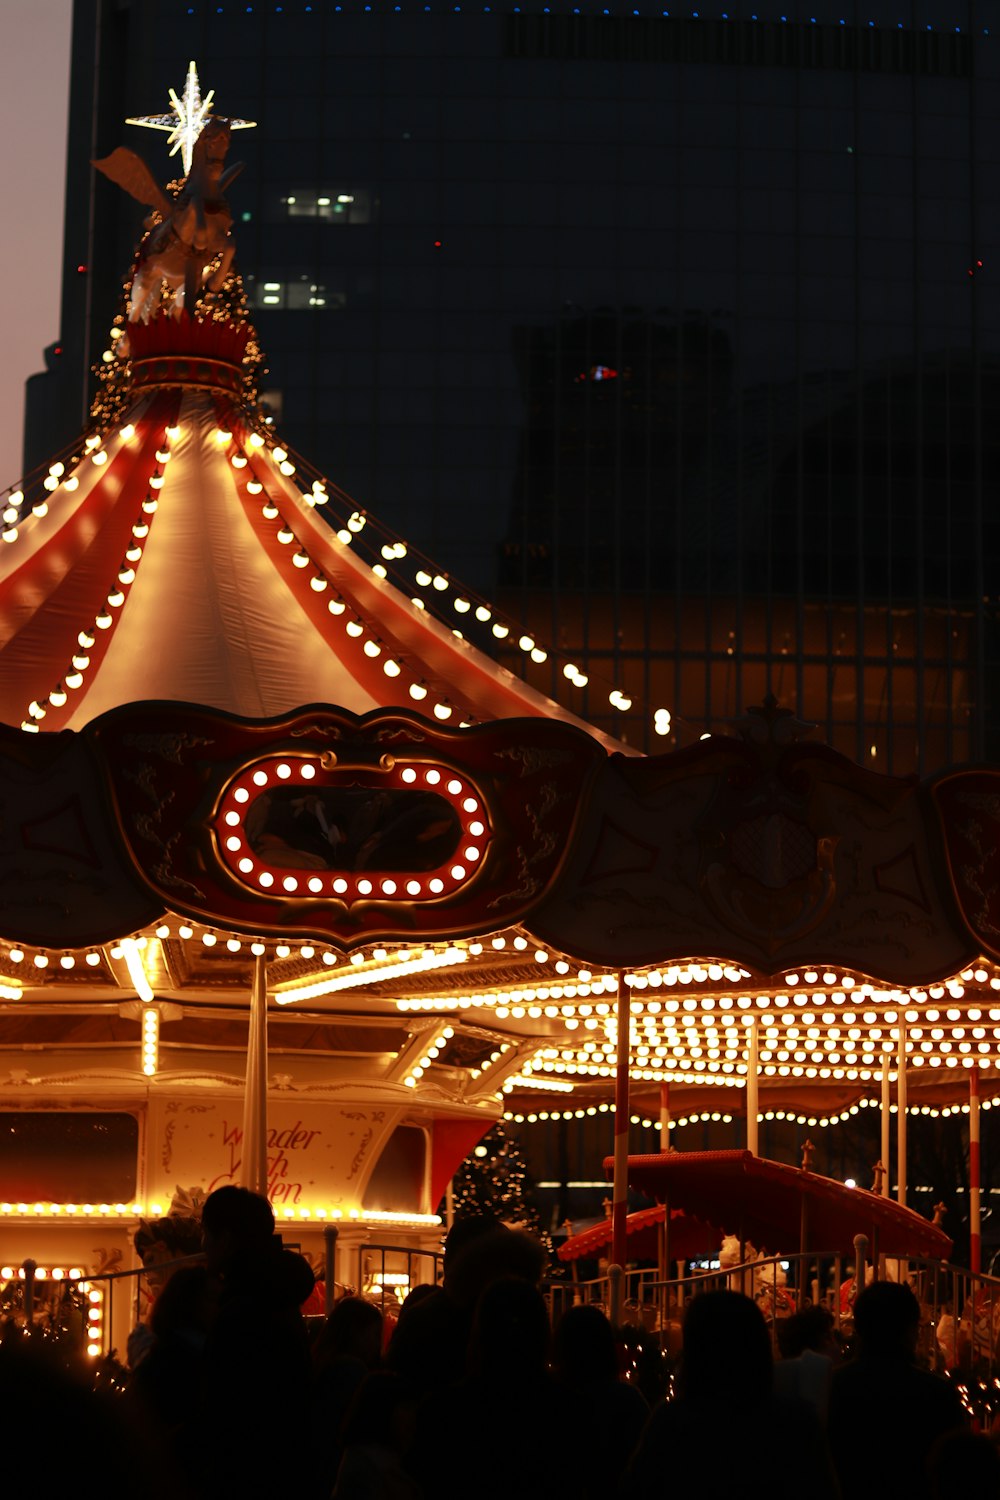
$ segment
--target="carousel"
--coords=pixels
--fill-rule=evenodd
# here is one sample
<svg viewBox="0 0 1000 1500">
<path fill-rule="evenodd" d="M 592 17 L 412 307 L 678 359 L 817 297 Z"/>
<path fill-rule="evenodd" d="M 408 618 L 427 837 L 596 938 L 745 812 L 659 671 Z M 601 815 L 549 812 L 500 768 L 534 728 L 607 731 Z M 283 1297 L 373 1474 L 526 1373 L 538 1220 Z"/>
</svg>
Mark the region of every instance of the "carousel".
<svg viewBox="0 0 1000 1500">
<path fill-rule="evenodd" d="M 5 792 L 0 857 L 0 1271 L 12 1286 L 29 1263 L 48 1286 L 135 1267 L 137 1225 L 193 1217 L 202 1195 L 231 1180 L 268 1192 L 282 1226 L 332 1281 L 365 1279 L 365 1246 L 390 1244 L 416 1280 L 414 1255 L 440 1247 L 439 1207 L 453 1172 L 493 1123 L 603 1114 L 615 1122 L 615 1258 L 623 1263 L 630 1111 L 668 1135 L 686 1118 L 743 1115 L 753 1155 L 761 1119 L 798 1112 L 816 1126 L 866 1107 L 881 1110 L 886 1166 L 894 1127 L 898 1201 L 905 1206 L 907 1113 L 967 1110 L 975 1150 L 980 1110 L 1000 1100 L 1000 771 L 955 770 L 926 783 L 875 775 L 809 739 L 809 728 L 772 702 L 689 750 L 641 757 L 498 664 L 487 650 L 517 640 L 527 666 L 549 655 L 289 450 L 255 403 L 261 353 L 241 280 L 226 195 L 231 122 L 194 107 L 197 75 L 168 122 L 184 155 L 184 176 L 164 187 L 138 154 L 120 147 L 97 165 L 150 214 L 104 358 L 91 429 L 0 500 L 0 754 Z M 91 1296 L 92 1353 L 122 1341 Z M 578 664 L 564 664 L 567 695 L 587 681 Z M 611 708 L 632 705 L 612 686 Z"/>
</svg>

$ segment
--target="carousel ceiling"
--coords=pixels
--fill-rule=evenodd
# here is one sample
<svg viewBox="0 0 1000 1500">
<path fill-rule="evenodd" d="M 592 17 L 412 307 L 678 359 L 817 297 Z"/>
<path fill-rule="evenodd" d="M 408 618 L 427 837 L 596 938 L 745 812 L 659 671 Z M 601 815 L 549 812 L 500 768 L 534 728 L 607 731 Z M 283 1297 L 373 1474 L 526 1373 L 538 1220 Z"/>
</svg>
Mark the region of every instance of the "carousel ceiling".
<svg viewBox="0 0 1000 1500">
<path fill-rule="evenodd" d="M 1000 1054 L 1000 992 L 992 869 L 1000 776 L 987 770 L 955 772 L 926 784 L 877 776 L 804 739 L 802 726 L 773 707 L 748 716 L 737 737 L 716 737 L 689 751 L 639 760 L 611 754 L 573 725 L 528 718 L 453 730 L 404 711 L 349 714 L 323 705 L 257 722 L 192 705 L 145 702 L 114 709 L 80 730 L 36 737 L 0 727 L 5 799 L 0 866 L 0 1049 L 100 1054 L 121 1069 L 142 1038 L 145 1077 L 180 1082 L 195 1050 L 220 1073 L 240 1071 L 253 962 L 264 957 L 273 1018 L 270 1053 L 321 1063 L 330 1076 L 376 1076 L 431 1096 L 535 1119 L 608 1110 L 616 1064 L 616 999 L 623 975 L 631 1005 L 630 1067 L 637 1118 L 656 1118 L 660 1083 L 670 1083 L 675 1119 L 742 1112 L 752 1029 L 759 1062 L 761 1112 L 827 1121 L 874 1103 L 885 1070 L 896 1075 L 901 1035 L 918 1110 L 957 1107 L 972 1067 L 983 1072 L 985 1098 Z"/>
</svg>

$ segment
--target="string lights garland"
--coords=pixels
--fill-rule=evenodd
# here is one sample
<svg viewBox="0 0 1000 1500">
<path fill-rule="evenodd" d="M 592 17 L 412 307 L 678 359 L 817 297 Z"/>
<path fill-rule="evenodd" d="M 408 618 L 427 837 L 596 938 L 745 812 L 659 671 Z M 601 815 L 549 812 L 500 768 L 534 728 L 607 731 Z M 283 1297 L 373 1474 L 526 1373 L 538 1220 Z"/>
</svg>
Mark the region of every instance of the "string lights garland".
<svg viewBox="0 0 1000 1500">
<path fill-rule="evenodd" d="M 167 1211 L 163 1204 L 156 1202 L 145 1204 L 141 1202 L 111 1204 L 38 1202 L 0 1202 L 0 1217 L 5 1220 L 115 1222 L 130 1224 L 139 1219 L 162 1216 Z M 306 1205 L 274 1205 L 275 1216 L 286 1221 L 306 1222 L 310 1221 L 433 1227 L 441 1222 L 436 1214 L 382 1211 L 359 1206 L 347 1208 L 330 1206 L 320 1202 Z M 0 1270 L 0 1278 L 6 1276 L 6 1270 Z"/>
<path fill-rule="evenodd" d="M 609 1084 L 615 1075 L 615 976 L 576 969 L 514 929 L 477 942 L 358 949 L 347 958 L 324 946 L 257 940 L 174 920 L 106 948 L 63 953 L 0 946 L 0 997 L 20 1004 L 44 996 L 46 986 L 108 962 L 141 965 L 154 944 L 176 941 L 230 959 L 242 953 L 264 957 L 272 967 L 268 990 L 280 1007 L 355 992 L 382 993 L 399 1015 L 433 1013 L 445 1023 L 417 1055 L 405 1080 L 411 1087 L 440 1058 L 455 1034 L 455 1018 L 469 1012 L 490 1015 L 491 1024 L 560 1022 L 561 1036 L 538 1036 L 528 1051 L 511 1052 L 513 1034 L 495 1044 L 487 1062 L 469 1066 L 472 1081 L 512 1053 L 493 1086 L 509 1120 L 528 1123 L 606 1113 L 614 1107 L 602 1099 L 561 1109 L 538 1108 L 537 1096 Z M 1000 1102 L 1000 1091 L 988 1092 L 990 1074 L 1000 1075 L 1000 973 L 980 963 L 926 989 L 890 990 L 836 970 L 788 972 L 779 991 L 752 991 L 748 972 L 731 965 L 694 963 L 630 974 L 630 1072 L 634 1081 L 741 1091 L 746 1084 L 748 1027 L 758 1027 L 761 1081 L 777 1083 L 878 1083 L 887 1060 L 889 1081 L 895 1080 L 900 1024 L 905 1028 L 908 1068 L 956 1080 L 974 1066 L 981 1070 L 985 1110 Z M 847 1107 L 829 1110 L 760 1109 L 760 1120 L 791 1120 L 815 1128 L 837 1123 L 878 1102 L 866 1095 Z M 143 1007 L 142 1065 L 147 1077 L 156 1077 L 162 1016 L 151 993 L 133 980 Z M 508 961 L 535 966 L 539 982 L 514 988 L 475 985 L 476 974 Z M 467 972 L 459 990 L 400 995 L 399 986 L 435 969 Z M 969 1111 L 963 1083 L 955 1100 L 909 1101 L 907 1114 L 944 1118 Z M 724 1106 L 678 1116 L 673 1125 L 732 1118 Z M 281 965 L 291 959 L 297 967 L 285 977 Z"/>
<path fill-rule="evenodd" d="M 476 644 L 480 650 L 513 640 L 530 661 L 539 665 L 557 653 L 527 632 L 518 633 L 493 604 L 454 581 L 447 572 L 437 569 L 408 542 L 396 535 L 368 512 L 358 508 L 352 498 L 301 456 L 280 445 L 271 432 L 256 430 L 249 435 L 250 453 L 244 449 L 238 456 L 249 461 L 265 447 L 283 479 L 302 473 L 312 487 L 299 487 L 300 496 L 311 507 L 336 501 L 341 517 L 329 516 L 339 542 L 359 552 L 376 576 L 398 587 L 416 608 L 429 612 L 452 632 L 456 639 L 466 641 L 470 622 L 481 627 Z M 264 499 L 263 517 L 278 524 L 278 539 L 286 545 L 296 542 L 295 565 L 309 572 L 318 591 L 330 586 L 304 546 L 275 501 Z M 562 665 L 562 678 L 578 689 L 587 687 L 591 677 L 568 659 Z M 618 687 L 607 686 L 607 703 L 622 713 L 632 710 L 632 698 Z M 672 722 L 669 709 L 657 708 L 653 716 L 655 733 L 669 734 Z M 255 496 L 263 492 L 266 476 L 253 472 L 246 489 Z M 426 698 L 426 684 L 419 680 L 408 689 L 415 702 Z M 377 637 L 368 637 L 364 647 L 374 656 L 382 649 Z M 439 718 L 451 718 L 448 704 L 433 705 Z M 398 675 L 396 663 L 386 668 L 388 675 Z M 365 545 L 359 542 L 366 532 Z"/>
</svg>

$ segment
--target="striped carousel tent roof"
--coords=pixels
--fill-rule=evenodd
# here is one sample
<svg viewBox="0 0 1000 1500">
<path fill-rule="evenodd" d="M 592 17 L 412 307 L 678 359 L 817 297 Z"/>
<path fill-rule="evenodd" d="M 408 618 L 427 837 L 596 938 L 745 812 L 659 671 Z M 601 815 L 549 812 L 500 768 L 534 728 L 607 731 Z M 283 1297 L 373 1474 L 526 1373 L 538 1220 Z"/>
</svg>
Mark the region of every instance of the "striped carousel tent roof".
<svg viewBox="0 0 1000 1500">
<path fill-rule="evenodd" d="M 131 329 L 131 400 L 106 432 L 93 435 L 51 466 L 47 477 L 7 496 L 0 552 L 0 721 L 36 730 L 78 729 L 109 709 L 142 699 L 192 702 L 246 717 L 269 717 L 312 702 L 332 703 L 356 713 L 402 704 L 450 725 L 524 716 L 554 718 L 585 728 L 609 748 L 621 748 L 504 668 L 468 641 L 464 623 L 490 632 L 489 611 L 451 590 L 452 621 L 437 619 L 428 607 L 451 581 L 417 567 L 415 580 L 400 567 L 406 545 L 361 536 L 369 521 L 340 490 L 294 464 L 271 430 L 243 406 L 237 393 L 241 339 L 230 325 L 161 315 Z M 494 620 L 497 637 L 508 628 Z"/>
</svg>

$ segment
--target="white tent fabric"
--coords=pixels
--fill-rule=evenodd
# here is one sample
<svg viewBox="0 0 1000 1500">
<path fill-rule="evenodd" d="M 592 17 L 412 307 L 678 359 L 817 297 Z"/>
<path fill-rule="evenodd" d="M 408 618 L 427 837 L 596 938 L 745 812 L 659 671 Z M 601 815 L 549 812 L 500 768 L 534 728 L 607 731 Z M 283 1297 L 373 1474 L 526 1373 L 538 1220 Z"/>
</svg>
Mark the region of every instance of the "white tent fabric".
<svg viewBox="0 0 1000 1500">
<path fill-rule="evenodd" d="M 47 513 L 33 514 L 26 500 L 0 551 L 0 719 L 39 730 L 78 729 L 113 707 L 141 700 L 190 701 L 246 717 L 272 717 L 312 702 L 331 703 L 360 715 L 377 707 L 407 706 L 451 724 L 523 716 L 553 717 L 576 724 L 611 749 L 624 749 L 498 665 L 380 576 L 326 520 L 314 491 L 303 488 L 271 436 L 252 431 L 233 399 L 205 390 L 166 386 L 138 399 L 102 447 L 82 452 L 46 495 Z"/>
<path fill-rule="evenodd" d="M 141 698 L 191 701 L 251 717 L 270 717 L 315 700 L 336 703 L 361 713 L 378 706 L 319 633 L 262 548 L 238 496 L 235 471 L 214 436 L 214 424 L 203 421 L 198 398 L 187 397 L 180 413 L 181 436 L 175 441 L 144 552 L 98 673 L 67 723 L 74 729 L 112 707 Z M 282 508 L 289 508 L 289 495 L 282 493 Z"/>
</svg>

